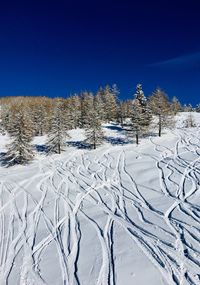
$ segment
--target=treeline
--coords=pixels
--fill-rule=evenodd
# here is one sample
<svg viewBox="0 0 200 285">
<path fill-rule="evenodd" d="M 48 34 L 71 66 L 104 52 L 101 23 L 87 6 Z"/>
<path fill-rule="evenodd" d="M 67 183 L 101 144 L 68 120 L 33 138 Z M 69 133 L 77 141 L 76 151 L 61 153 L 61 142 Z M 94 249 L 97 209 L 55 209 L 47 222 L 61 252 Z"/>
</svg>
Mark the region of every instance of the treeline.
<svg viewBox="0 0 200 285">
<path fill-rule="evenodd" d="M 104 123 L 113 121 L 122 125 L 126 131 L 128 136 L 132 137 L 135 136 L 137 145 L 139 142 L 139 137 L 146 133 L 152 121 L 153 115 L 157 116 L 158 133 L 161 137 L 162 128 L 170 124 L 171 119 L 177 112 L 186 110 L 186 106 L 181 106 L 178 100 L 174 97 L 172 101 L 170 102 L 165 92 L 158 88 L 152 94 L 148 99 L 144 95 L 141 84 L 138 84 L 133 99 L 122 101 L 118 100 L 119 91 L 116 85 L 110 86 L 108 85 L 104 88 L 100 88 L 95 95 L 90 92 L 82 92 L 81 94 L 72 96 L 68 98 L 57 98 L 53 99 L 45 97 L 9 97 L 1 98 L 0 102 L 1 110 L 1 130 L 3 133 L 7 132 L 11 138 L 11 142 L 7 147 L 8 150 L 4 159 L 9 164 L 22 164 L 32 159 L 34 155 L 34 149 L 31 142 L 35 136 L 47 135 L 46 150 L 47 153 L 60 153 L 64 147 L 69 130 L 79 128 L 85 129 L 86 142 L 95 148 L 102 143 L 104 136 L 101 126 Z"/>
</svg>

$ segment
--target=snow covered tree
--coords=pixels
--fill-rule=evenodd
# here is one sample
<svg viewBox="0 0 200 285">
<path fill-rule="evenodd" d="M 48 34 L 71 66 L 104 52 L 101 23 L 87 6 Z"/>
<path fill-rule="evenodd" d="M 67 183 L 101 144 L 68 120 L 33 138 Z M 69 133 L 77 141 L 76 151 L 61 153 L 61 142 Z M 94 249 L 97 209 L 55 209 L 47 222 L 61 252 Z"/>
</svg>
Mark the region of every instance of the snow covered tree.
<svg viewBox="0 0 200 285">
<path fill-rule="evenodd" d="M 137 84 L 136 88 L 136 92 L 134 96 L 134 98 L 138 100 L 139 101 L 141 105 L 145 105 L 147 101 L 146 96 L 145 98 L 144 93 L 142 89 L 142 84 L 138 83 L 140 84 Z"/>
<path fill-rule="evenodd" d="M 86 142 L 92 145 L 93 149 L 97 149 L 95 148 L 102 143 L 104 135 L 101 125 L 101 121 L 98 115 L 98 113 L 94 108 L 89 111 L 90 117 L 90 119 L 87 124 L 85 128 Z"/>
<path fill-rule="evenodd" d="M 187 128 L 197 127 L 196 126 L 196 124 L 193 116 L 190 112 L 189 114 L 185 121 L 184 121 L 186 129 Z"/>
<path fill-rule="evenodd" d="M 22 103 L 19 102 L 14 105 L 10 107 L 9 125 L 7 129 L 8 132 L 11 138 L 11 143 L 7 145 L 8 150 L 5 157 L 5 158 L 9 165 L 16 164 L 22 164 L 26 163 L 32 159 L 34 155 L 33 153 L 33 149 L 31 145 L 31 141 L 33 137 L 33 128 L 32 124 L 30 120 L 29 113 L 30 111 L 25 108 Z"/>
<path fill-rule="evenodd" d="M 139 137 L 142 133 L 146 132 L 150 124 L 152 116 L 151 115 L 150 110 L 148 106 L 146 96 L 145 98 L 144 93 L 142 90 L 142 85 L 140 84 L 138 84 L 136 88 L 136 92 L 134 96 L 135 99 L 133 101 L 131 117 L 131 122 L 129 131 L 130 135 L 135 134 L 136 142 L 137 146 L 139 143 Z"/>
<path fill-rule="evenodd" d="M 2 105 L 1 106 L 1 118 L 0 127 L 1 133 L 3 133 L 7 130 L 9 126 L 10 114 L 9 106 L 8 104 L 4 104 Z"/>
<path fill-rule="evenodd" d="M 171 109 L 174 115 L 175 115 L 179 112 L 180 112 L 182 108 L 180 103 L 178 99 L 176 99 L 178 98 L 174 96 L 172 99 L 171 105 Z"/>
<path fill-rule="evenodd" d="M 111 88 L 108 84 L 105 88 L 100 87 L 95 97 L 94 98 L 94 102 L 95 108 L 98 114 L 100 120 L 106 122 L 113 121 L 111 120 L 116 120 L 118 115 L 118 97 L 119 91 L 116 85 L 115 83 Z"/>
<path fill-rule="evenodd" d="M 117 115 L 117 97 L 118 91 L 116 85 L 114 85 L 111 87 L 108 85 L 107 85 L 104 90 L 104 95 L 105 109 L 105 113 L 106 121 L 109 122 L 116 119 Z"/>
<path fill-rule="evenodd" d="M 196 112 L 200 112 L 200 102 L 198 105 L 197 103 L 195 110 Z"/>
<path fill-rule="evenodd" d="M 30 115 L 31 119 L 32 120 L 35 133 L 36 136 L 41 136 L 45 134 L 43 133 L 46 133 L 48 126 L 48 119 L 50 106 L 48 105 L 50 104 L 49 99 L 48 99 L 44 97 L 35 97 L 37 98 L 32 98 L 29 103 L 31 113 L 30 111 Z"/>
<path fill-rule="evenodd" d="M 125 100 L 127 101 L 123 101 L 121 104 L 121 116 L 123 124 L 124 124 L 125 119 L 130 118 L 131 118 L 132 112 L 132 104 L 133 104 L 132 100 Z"/>
<path fill-rule="evenodd" d="M 116 117 L 117 123 L 118 123 L 122 125 L 123 125 L 124 119 L 125 119 L 125 115 L 123 107 L 123 102 L 119 102 L 118 104 L 117 111 L 117 119 Z"/>
<path fill-rule="evenodd" d="M 67 99 L 66 109 L 68 120 L 68 121 L 70 124 L 70 126 L 68 126 L 72 129 L 73 128 L 77 129 L 80 125 L 81 119 L 81 100 L 79 96 L 75 94 L 76 95 L 74 95 Z"/>
<path fill-rule="evenodd" d="M 61 98 L 59 99 L 61 106 L 62 104 L 63 119 L 65 120 L 67 128 L 67 130 L 69 130 L 73 129 L 77 127 L 77 120 L 75 119 L 79 119 L 75 117 L 77 114 L 75 107 L 72 100 L 73 97 L 72 97 L 65 99 Z"/>
<path fill-rule="evenodd" d="M 164 91 L 163 91 L 159 88 L 157 88 L 152 94 L 149 99 L 149 104 L 152 112 L 158 119 L 158 132 L 159 136 L 161 136 L 163 127 L 168 127 L 173 123 L 172 118 L 170 103 L 167 96 Z"/>
<path fill-rule="evenodd" d="M 55 100 L 50 121 L 50 128 L 48 133 L 47 150 L 48 153 L 56 153 L 60 154 L 65 144 L 65 141 L 66 137 L 69 137 L 67 130 L 69 129 L 68 122 L 67 122 L 63 108 L 62 100 L 56 99 Z"/>
<path fill-rule="evenodd" d="M 99 118 L 102 122 L 106 120 L 106 115 L 105 108 L 106 104 L 104 96 L 104 91 L 102 87 L 101 86 L 97 93 L 94 97 L 94 106 Z"/>
<path fill-rule="evenodd" d="M 131 138 L 135 133 L 136 144 L 138 145 L 139 143 L 139 135 L 142 130 L 142 123 L 141 125 L 142 117 L 142 109 L 140 105 L 138 100 L 136 99 L 134 102 L 132 111 L 131 122 L 130 126 L 129 133 L 128 133 Z"/>
<path fill-rule="evenodd" d="M 194 110 L 194 109 L 191 103 L 189 103 L 188 106 L 188 112 L 193 112 Z"/>
<path fill-rule="evenodd" d="M 183 109 L 184 112 L 190 112 L 194 111 L 194 110 L 191 104 L 189 102 L 188 106 L 187 104 L 184 104 Z"/>
<path fill-rule="evenodd" d="M 80 123 L 80 127 L 83 128 L 87 125 L 90 120 L 90 118 L 89 111 L 93 109 L 93 99 L 94 101 L 93 95 L 90 91 L 90 93 L 86 92 L 83 92 L 80 97 L 81 103 L 81 110 Z"/>
</svg>

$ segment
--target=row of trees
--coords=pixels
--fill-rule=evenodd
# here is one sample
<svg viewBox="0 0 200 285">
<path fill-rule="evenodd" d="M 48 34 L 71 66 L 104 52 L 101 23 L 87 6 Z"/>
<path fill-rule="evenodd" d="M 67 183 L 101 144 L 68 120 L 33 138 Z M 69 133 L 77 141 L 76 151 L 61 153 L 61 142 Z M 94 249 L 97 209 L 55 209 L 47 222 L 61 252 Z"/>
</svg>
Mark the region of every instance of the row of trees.
<svg viewBox="0 0 200 285">
<path fill-rule="evenodd" d="M 103 141 L 104 135 L 101 126 L 102 123 L 113 121 L 123 124 L 128 136 L 136 136 L 136 143 L 139 144 L 139 137 L 147 131 L 153 119 L 153 115 L 157 115 L 159 129 L 158 133 L 161 137 L 162 127 L 168 125 L 171 117 L 182 109 L 181 105 L 175 97 L 171 103 L 166 94 L 159 88 L 147 99 L 144 95 L 141 84 L 138 83 L 134 99 L 120 102 L 118 98 L 119 91 L 116 85 L 110 86 L 108 85 L 104 88 L 100 88 L 96 95 L 89 92 L 83 92 L 65 99 L 61 98 L 52 99 L 45 97 L 12 97 L 2 98 L 0 103 L 1 107 L 1 126 L 2 132 L 7 132 L 11 138 L 11 142 L 8 146 L 8 151 L 5 157 L 9 164 L 18 163 L 22 164 L 32 159 L 34 154 L 32 143 L 33 137 L 46 134 L 47 138 L 46 149 L 47 153 L 61 153 L 68 135 L 68 131 L 72 129 L 79 128 L 85 128 L 86 142 L 90 144 L 95 148 Z"/>
<path fill-rule="evenodd" d="M 3 133 L 7 132 L 11 138 L 11 142 L 8 146 L 8 151 L 4 159 L 10 164 L 18 163 L 22 164 L 32 159 L 34 154 L 31 142 L 35 136 L 47 134 L 46 153 L 60 153 L 65 145 L 66 138 L 69 137 L 68 132 L 69 130 L 77 128 L 84 128 L 86 135 L 86 142 L 96 148 L 96 146 L 102 142 L 103 138 L 103 133 L 101 127 L 102 122 L 116 121 L 119 115 L 118 89 L 115 84 L 111 87 L 107 85 L 105 88 L 100 88 L 100 89 L 95 96 L 89 92 L 84 92 L 79 95 L 75 95 L 66 99 L 60 98 L 52 99 L 44 97 L 10 97 L 1 99 L 1 129 Z"/>
</svg>

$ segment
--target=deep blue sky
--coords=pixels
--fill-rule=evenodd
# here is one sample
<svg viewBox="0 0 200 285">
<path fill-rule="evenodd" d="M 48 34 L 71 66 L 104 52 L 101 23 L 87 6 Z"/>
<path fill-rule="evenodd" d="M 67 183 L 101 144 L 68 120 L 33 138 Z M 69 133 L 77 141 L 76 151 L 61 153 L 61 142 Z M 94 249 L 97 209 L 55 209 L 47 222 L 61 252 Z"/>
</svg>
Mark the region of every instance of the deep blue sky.
<svg viewBox="0 0 200 285">
<path fill-rule="evenodd" d="M 177 96 L 182 102 L 195 104 L 200 102 L 200 0 L 181 1 L 177 0 L 144 1 L 124 0 L 107 1 L 103 0 L 70 0 L 42 0 L 10 1 L 1 1 L 0 8 L 0 96 L 15 95 L 31 95 L 64 96 L 87 89 L 95 92 L 100 85 L 116 83 L 121 91 L 121 98 L 130 98 L 135 91 L 135 87 L 138 82 L 142 83 L 146 95 L 148 95 L 158 86 L 164 89 L 170 97 Z"/>
</svg>

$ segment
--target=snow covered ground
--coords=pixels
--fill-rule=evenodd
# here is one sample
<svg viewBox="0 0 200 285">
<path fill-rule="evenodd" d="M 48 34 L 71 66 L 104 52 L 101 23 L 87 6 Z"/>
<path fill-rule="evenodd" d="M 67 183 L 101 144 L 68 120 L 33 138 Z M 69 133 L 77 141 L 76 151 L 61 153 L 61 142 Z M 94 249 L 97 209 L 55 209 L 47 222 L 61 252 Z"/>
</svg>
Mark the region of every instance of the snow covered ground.
<svg viewBox="0 0 200 285">
<path fill-rule="evenodd" d="M 177 116 L 177 129 L 173 131 L 166 131 L 161 138 L 154 136 L 143 139 L 138 147 L 128 142 L 119 126 L 112 124 L 103 126 L 107 136 L 107 142 L 96 150 L 81 149 L 81 142 L 84 137 L 83 131 L 72 130 L 70 146 L 60 155 L 45 156 L 42 152 L 45 138 L 36 138 L 34 142 L 40 152 L 33 163 L 27 166 L 15 166 L 10 168 L 0 167 L 0 285 L 68 285 L 147 285 L 171 285 L 200 284 L 200 131 L 198 127 L 187 129 L 182 128 L 187 114 L 183 113 Z M 4 152 L 8 137 L 0 136 L 0 151 Z M 200 114 L 194 114 L 196 123 L 200 125 Z"/>
</svg>

